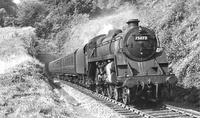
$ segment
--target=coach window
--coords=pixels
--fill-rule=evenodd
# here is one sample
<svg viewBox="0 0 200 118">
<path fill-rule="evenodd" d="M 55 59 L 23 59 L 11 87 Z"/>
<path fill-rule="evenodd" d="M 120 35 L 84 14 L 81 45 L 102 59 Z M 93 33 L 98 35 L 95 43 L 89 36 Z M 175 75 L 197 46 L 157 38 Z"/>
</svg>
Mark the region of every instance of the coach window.
<svg viewBox="0 0 200 118">
<path fill-rule="evenodd" d="M 73 65 L 73 57 L 71 57 L 71 65 Z"/>
<path fill-rule="evenodd" d="M 71 62 L 71 58 L 69 56 L 69 65 L 71 65 L 70 60 Z"/>
<path fill-rule="evenodd" d="M 65 58 L 65 62 L 67 66 L 67 58 Z"/>
<path fill-rule="evenodd" d="M 68 66 L 69 64 L 69 57 L 67 60 L 68 65 L 67 63 Z"/>
<path fill-rule="evenodd" d="M 69 65 L 71 65 L 71 57 L 69 57 Z"/>
<path fill-rule="evenodd" d="M 69 65 L 71 65 L 71 57 L 68 59 L 70 60 Z"/>
<path fill-rule="evenodd" d="M 69 57 L 69 65 L 71 65 L 71 57 Z"/>
</svg>

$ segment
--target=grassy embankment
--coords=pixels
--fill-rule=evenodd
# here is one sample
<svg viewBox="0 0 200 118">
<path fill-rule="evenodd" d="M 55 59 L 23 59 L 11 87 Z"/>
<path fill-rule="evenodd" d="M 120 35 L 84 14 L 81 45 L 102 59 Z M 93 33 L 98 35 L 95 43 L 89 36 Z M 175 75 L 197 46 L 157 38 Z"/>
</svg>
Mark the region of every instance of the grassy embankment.
<svg viewBox="0 0 200 118">
<path fill-rule="evenodd" d="M 62 118 L 71 117 L 75 117 L 71 108 L 67 103 L 60 99 L 60 98 L 51 88 L 45 80 L 46 79 L 41 73 L 43 65 L 35 59 L 27 54 L 27 48 L 31 39 L 34 34 L 34 29 L 30 27 L 24 28 L 0 28 L 0 89 L 0 118 L 29 118 L 52 117 L 58 117 Z"/>
<path fill-rule="evenodd" d="M 161 41 L 163 46 L 165 46 L 168 53 L 169 61 L 171 62 L 171 66 L 179 81 L 178 85 L 183 88 L 175 88 L 173 98 L 175 101 L 183 103 L 191 103 L 195 105 L 200 109 L 200 80 L 200 46 L 199 48 L 200 42 L 200 25 L 199 27 L 200 21 L 200 0 L 189 1 L 191 0 L 164 0 L 162 1 L 156 0 L 154 1 L 144 1 L 139 8 L 140 16 L 143 22 L 146 22 L 148 26 L 155 30 L 158 37 Z"/>
<path fill-rule="evenodd" d="M 193 86 L 199 88 L 200 88 L 200 62 L 199 58 L 200 50 L 199 46 L 200 44 L 200 28 L 199 30 L 200 18 L 199 16 L 200 12 L 200 1 L 198 0 L 191 1 L 187 0 L 168 0 L 160 1 L 156 0 L 155 2 L 147 2 L 139 9 L 142 20 L 147 23 L 149 27 L 154 28 L 158 37 L 162 42 L 163 46 L 165 46 L 168 53 L 169 61 L 173 62 L 171 65 L 176 75 L 179 79 L 179 83 L 185 87 L 189 87 Z"/>
</svg>

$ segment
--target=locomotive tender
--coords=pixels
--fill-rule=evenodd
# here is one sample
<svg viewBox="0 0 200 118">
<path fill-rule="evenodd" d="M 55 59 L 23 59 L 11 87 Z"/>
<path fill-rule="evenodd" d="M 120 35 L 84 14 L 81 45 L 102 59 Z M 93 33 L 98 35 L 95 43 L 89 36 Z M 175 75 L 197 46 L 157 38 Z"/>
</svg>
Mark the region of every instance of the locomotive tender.
<svg viewBox="0 0 200 118">
<path fill-rule="evenodd" d="M 138 25 L 140 20 L 136 19 L 132 19 L 127 22 L 128 28 L 124 31 L 118 29 L 110 30 L 107 35 L 103 34 L 95 37 L 82 47 L 79 48 L 72 53 L 66 56 L 60 58 L 49 63 L 49 71 L 62 77 L 67 77 L 69 80 L 89 88 L 98 93 L 100 93 L 116 100 L 122 100 L 123 103 L 128 104 L 131 102 L 134 102 L 140 99 L 147 101 L 162 102 L 165 96 L 168 95 L 166 92 L 170 93 L 171 87 L 177 83 L 177 79 L 175 75 L 171 74 L 168 68 L 168 63 L 166 57 L 166 53 L 160 48 L 158 44 L 159 44 L 153 31 L 147 28 Z"/>
</svg>

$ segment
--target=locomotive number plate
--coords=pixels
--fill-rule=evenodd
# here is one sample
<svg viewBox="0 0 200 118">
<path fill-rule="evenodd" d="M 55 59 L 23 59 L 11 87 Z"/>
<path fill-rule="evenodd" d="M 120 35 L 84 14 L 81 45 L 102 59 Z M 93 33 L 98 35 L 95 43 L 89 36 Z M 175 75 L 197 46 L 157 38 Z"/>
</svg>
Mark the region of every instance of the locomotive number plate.
<svg viewBox="0 0 200 118">
<path fill-rule="evenodd" d="M 148 39 L 147 36 L 135 36 L 135 40 L 138 41 L 146 41 Z"/>
</svg>

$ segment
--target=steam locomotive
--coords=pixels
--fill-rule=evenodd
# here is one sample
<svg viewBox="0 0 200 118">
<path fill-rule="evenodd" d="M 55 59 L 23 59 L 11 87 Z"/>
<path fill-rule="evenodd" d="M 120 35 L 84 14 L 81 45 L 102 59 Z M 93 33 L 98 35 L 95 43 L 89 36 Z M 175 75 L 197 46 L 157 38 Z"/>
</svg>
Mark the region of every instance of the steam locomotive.
<svg viewBox="0 0 200 118">
<path fill-rule="evenodd" d="M 140 99 L 147 101 L 152 101 L 158 103 L 163 101 L 166 96 L 170 93 L 171 89 L 177 82 L 177 78 L 172 74 L 168 68 L 168 62 L 166 56 L 166 54 L 163 49 L 159 47 L 159 42 L 156 38 L 155 33 L 151 30 L 145 27 L 139 26 L 139 19 L 132 19 L 127 22 L 128 28 L 123 31 L 119 29 L 115 29 L 111 30 L 106 34 L 99 35 L 91 39 L 88 43 L 81 47 L 77 49 L 72 53 L 66 56 L 57 59 L 49 63 L 48 68 L 49 72 L 60 76 L 60 78 L 64 78 L 68 80 L 88 88 L 96 92 L 104 95 L 117 101 L 121 101 L 125 104 L 133 103 Z"/>
</svg>

